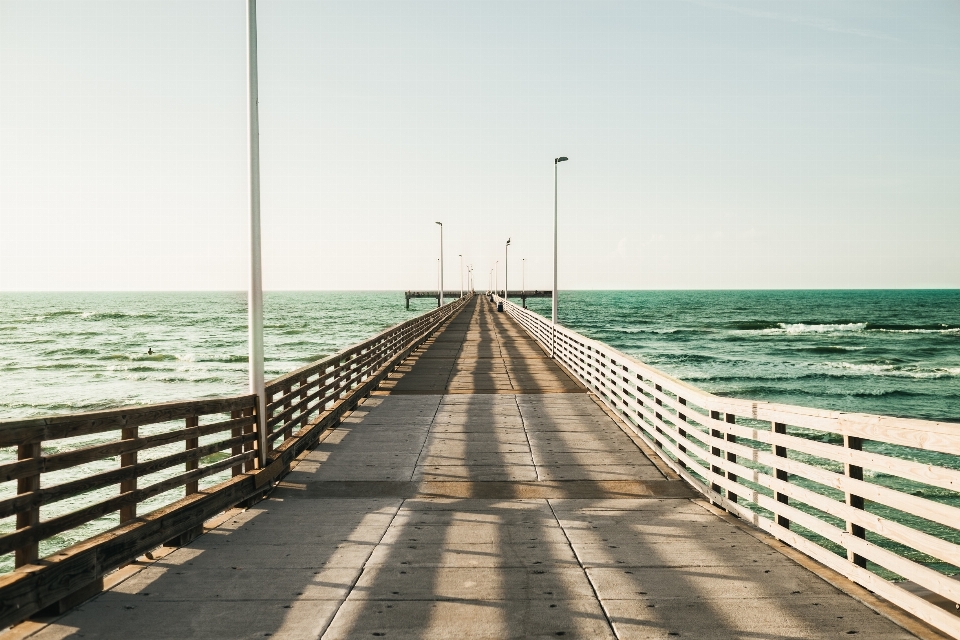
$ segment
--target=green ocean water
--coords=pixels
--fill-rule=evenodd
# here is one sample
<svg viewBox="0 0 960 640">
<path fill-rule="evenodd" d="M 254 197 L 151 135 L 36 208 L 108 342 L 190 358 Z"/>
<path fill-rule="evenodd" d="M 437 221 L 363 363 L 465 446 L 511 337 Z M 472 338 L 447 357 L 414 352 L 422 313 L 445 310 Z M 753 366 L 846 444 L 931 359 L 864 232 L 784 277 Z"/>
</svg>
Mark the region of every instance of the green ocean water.
<svg viewBox="0 0 960 640">
<path fill-rule="evenodd" d="M 960 291 L 580 291 L 560 293 L 560 322 L 706 390 L 724 395 L 818 407 L 937 420 L 960 421 Z M 0 419 L 239 393 L 246 388 L 247 328 L 245 295 L 238 293 L 40 293 L 0 295 Z M 265 299 L 265 348 L 268 379 L 329 354 L 433 307 L 432 300 L 413 300 L 407 312 L 400 292 L 267 292 Z M 550 299 L 530 299 L 528 307 L 550 317 Z"/>
<path fill-rule="evenodd" d="M 835 409 L 960 423 L 960 291 L 584 291 L 560 293 L 560 321 L 574 330 L 604 342 L 707 391 L 723 395 Z M 243 393 L 247 384 L 247 336 L 246 297 L 241 293 L 68 293 L 0 294 L 0 420 Z M 408 311 L 401 292 L 290 292 L 265 295 L 265 338 L 266 374 L 269 379 L 359 342 L 390 326 L 431 309 L 435 301 L 413 300 Z M 46 554 L 117 525 L 115 513 L 43 543 L 41 553 Z M 960 506 L 957 496 L 877 476 L 874 480 L 901 490 Z M 108 460 L 44 479 L 53 484 L 116 467 L 120 460 Z M 107 491 L 44 507 L 43 519 L 111 494 Z M 47 453 L 100 443 L 104 435 L 44 445 Z M 911 525 L 960 543 L 958 531 L 917 521 Z M 181 497 L 183 489 L 152 498 L 145 511 Z M 550 299 L 530 299 L 529 308 L 550 317 Z M 15 482 L 0 483 L 0 500 L 15 493 Z M 958 457 L 937 455 L 933 463 L 954 467 Z M 939 570 L 952 574 L 956 568 L 916 556 Z M 15 458 L 15 449 L 0 449 L 0 463 Z M 0 519 L 0 533 L 13 530 L 13 518 Z M 0 572 L 12 568 L 12 557 L 0 557 Z M 207 485 L 223 479 L 212 475 Z"/>
<path fill-rule="evenodd" d="M 247 386 L 247 306 L 245 293 L 50 293 L 0 294 L 0 419 L 101 409 L 110 407 L 245 393 Z M 429 300 L 413 300 L 407 311 L 401 292 L 337 292 L 265 293 L 265 372 L 268 380 L 340 350 L 436 306 Z"/>
<path fill-rule="evenodd" d="M 602 291 L 562 292 L 559 298 L 559 322 L 585 335 L 610 345 L 691 384 L 720 395 L 830 409 L 960 423 L 960 290 L 867 291 Z M 550 299 L 529 299 L 528 308 L 550 318 Z"/>
</svg>

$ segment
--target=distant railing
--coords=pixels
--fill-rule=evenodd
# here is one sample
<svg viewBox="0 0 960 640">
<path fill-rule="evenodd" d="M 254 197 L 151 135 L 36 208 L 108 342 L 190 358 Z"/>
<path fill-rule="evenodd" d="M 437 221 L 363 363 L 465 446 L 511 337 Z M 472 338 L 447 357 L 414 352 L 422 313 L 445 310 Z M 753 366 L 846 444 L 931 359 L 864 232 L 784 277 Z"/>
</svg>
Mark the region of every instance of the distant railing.
<svg viewBox="0 0 960 640">
<path fill-rule="evenodd" d="M 960 572 L 960 508 L 960 441 L 960 425 L 817 409 L 715 396 L 678 380 L 604 344 L 581 335 L 509 302 L 504 309 L 615 412 L 675 471 L 711 501 L 949 634 L 960 638 L 960 619 L 951 611 L 960 600 L 960 582 L 945 574 Z M 945 599 L 942 608 L 888 579 L 901 577 Z"/>
<path fill-rule="evenodd" d="M 183 544 L 200 532 L 204 521 L 230 507 L 262 495 L 274 479 L 289 469 L 291 462 L 383 380 L 391 370 L 469 300 L 467 296 L 391 328 L 370 339 L 267 383 L 267 416 L 264 434 L 266 467 L 259 468 L 259 428 L 255 394 L 0 422 L 0 447 L 17 447 L 18 460 L 0 465 L 0 487 L 16 481 L 16 494 L 0 500 L 0 518 L 16 518 L 16 530 L 0 536 L 0 554 L 15 553 L 15 571 L 0 576 L 0 628 L 13 624 L 99 581 L 103 575 L 161 544 Z M 119 526 L 93 536 L 78 534 L 76 528 L 119 511 Z M 67 532 L 71 534 L 47 552 L 41 555 L 41 545 Z M 169 496 L 168 492 L 182 487 L 185 496 Z M 45 510 L 53 509 L 53 517 L 41 518 Z M 213 481 L 212 486 L 200 486 L 206 477 Z"/>
</svg>

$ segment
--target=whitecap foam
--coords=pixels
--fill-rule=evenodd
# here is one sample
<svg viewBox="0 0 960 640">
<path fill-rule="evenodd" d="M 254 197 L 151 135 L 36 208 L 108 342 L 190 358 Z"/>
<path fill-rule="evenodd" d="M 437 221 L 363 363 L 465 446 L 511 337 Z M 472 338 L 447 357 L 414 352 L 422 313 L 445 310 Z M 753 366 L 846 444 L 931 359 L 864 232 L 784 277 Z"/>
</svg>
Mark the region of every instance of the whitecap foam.
<svg viewBox="0 0 960 640">
<path fill-rule="evenodd" d="M 760 334 L 785 334 L 792 335 L 810 333 L 822 334 L 823 333 L 864 331 L 868 323 L 829 324 L 779 323 L 779 327 L 761 330 Z"/>
<path fill-rule="evenodd" d="M 934 379 L 960 376 L 960 367 L 937 367 L 930 369 L 922 369 L 911 365 L 901 366 L 889 364 L 836 362 L 825 362 L 819 364 L 829 369 L 850 371 L 879 376 L 921 379 Z"/>
</svg>

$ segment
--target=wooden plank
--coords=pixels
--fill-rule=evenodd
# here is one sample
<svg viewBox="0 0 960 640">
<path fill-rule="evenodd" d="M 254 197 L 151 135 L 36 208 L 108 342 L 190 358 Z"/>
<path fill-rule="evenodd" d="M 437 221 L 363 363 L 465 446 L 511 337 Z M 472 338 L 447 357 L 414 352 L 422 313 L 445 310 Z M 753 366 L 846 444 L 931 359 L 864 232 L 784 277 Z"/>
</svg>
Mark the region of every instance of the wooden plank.
<svg viewBox="0 0 960 640">
<path fill-rule="evenodd" d="M 238 424 L 231 428 L 231 438 L 234 439 L 240 438 L 243 434 L 243 425 L 238 423 L 243 416 L 242 411 L 234 410 L 231 414 L 231 421 Z M 237 456 L 243 453 L 243 444 L 239 442 L 231 447 L 231 456 Z M 236 465 L 232 468 L 232 477 L 237 477 L 243 473 L 243 469 L 242 465 Z"/>
<path fill-rule="evenodd" d="M 190 430 L 185 429 L 156 434 L 151 436 L 120 440 L 115 442 L 83 448 L 21 462 L 0 465 L 0 482 L 16 479 L 38 471 L 45 473 L 56 471 L 101 459 L 143 450 L 182 441 L 191 437 L 199 437 L 253 423 L 252 417 L 248 417 L 200 426 Z"/>
<path fill-rule="evenodd" d="M 38 541 L 32 540 L 11 548 L 15 550 L 15 566 L 18 567 L 35 562 L 38 557 Z M 16 515 L 16 526 L 18 530 L 27 529 L 37 526 L 40 519 L 39 505 L 31 505 L 30 507 L 18 511 Z M 18 498 L 35 493 L 40 489 L 40 473 L 20 478 L 17 482 L 17 488 Z M 40 442 L 21 444 L 18 448 L 18 460 L 35 459 L 41 455 L 41 446 Z"/>
<path fill-rule="evenodd" d="M 253 405 L 254 395 L 157 404 L 138 407 L 127 407 L 104 411 L 64 415 L 58 415 L 22 420 L 0 422 L 0 447 L 18 445 L 23 443 L 45 441 L 116 430 L 128 427 L 141 426 L 183 419 L 191 415 L 203 415 L 229 412 L 234 409 Z"/>
<path fill-rule="evenodd" d="M 928 500 L 879 485 L 832 472 L 828 470 L 795 460 L 779 458 L 767 452 L 725 442 L 721 436 L 703 434 L 703 438 L 717 449 L 722 445 L 730 449 L 737 447 L 738 452 L 750 456 L 752 461 L 774 468 L 779 468 L 843 492 L 848 492 L 902 511 L 955 528 L 960 519 L 960 509 L 944 504 Z M 722 465 L 714 464 L 719 469 Z"/>
<path fill-rule="evenodd" d="M 726 433 L 730 433 L 768 444 L 773 447 L 779 446 L 785 449 L 792 449 L 844 464 L 850 464 L 899 476 L 903 478 L 953 491 L 960 491 L 960 470 L 946 468 L 913 460 L 908 460 L 860 450 L 852 449 L 786 434 L 786 428 L 781 432 L 771 432 L 741 426 L 731 427 L 701 414 L 693 414 L 696 420 L 722 430 Z"/>
<path fill-rule="evenodd" d="M 785 483 L 789 482 L 789 474 L 786 470 L 774 467 L 774 476 L 777 480 Z M 772 449 L 775 456 L 781 458 L 788 458 L 787 448 L 779 445 L 773 445 Z M 790 522 L 788 518 L 775 511 L 778 525 L 787 529 L 790 529 Z M 772 432 L 779 434 L 786 434 L 786 425 L 781 423 L 771 423 Z M 789 499 L 788 495 L 780 492 L 775 492 L 776 501 L 782 504 L 789 504 Z"/>
<path fill-rule="evenodd" d="M 120 508 L 120 522 L 123 523 L 136 518 L 137 508 L 137 504 L 129 504 Z M 138 455 L 137 451 L 129 451 L 121 454 L 121 468 L 131 467 L 135 467 L 138 461 Z M 129 493 L 136 490 L 138 478 L 134 475 L 125 479 L 120 482 L 120 494 Z M 138 439 L 138 427 L 130 427 L 122 430 L 122 438 L 129 441 Z"/>
<path fill-rule="evenodd" d="M 79 495 L 128 480 L 143 476 L 229 448 L 238 442 L 242 443 L 255 439 L 255 434 L 246 434 L 237 440 L 232 438 L 164 457 L 131 465 L 58 485 L 47 487 L 0 501 L 0 517 L 7 517 L 22 510 L 29 509 Z"/>
<path fill-rule="evenodd" d="M 727 462 L 723 464 L 726 469 L 737 472 L 755 483 L 770 489 L 777 495 L 785 495 L 842 520 L 846 520 L 889 539 L 954 565 L 960 563 L 960 546 L 907 526 L 857 508 L 815 492 L 745 467 Z M 789 504 L 751 491 L 750 496 L 758 496 L 755 503 L 775 512 L 785 513 L 789 512 L 796 513 L 794 509 L 778 508 L 778 504 L 785 505 Z M 825 532 L 818 529 L 816 524 L 805 520 L 801 524 L 825 536 Z M 690 454 L 676 450 L 670 450 L 679 459 Z M 688 446 L 706 453 L 693 442 L 689 442 Z M 835 535 L 838 542 L 843 531 L 837 528 Z M 804 517 L 815 517 L 808 514 Z"/>
<path fill-rule="evenodd" d="M 0 554 L 8 553 L 20 547 L 35 543 L 67 530 L 73 529 L 94 519 L 119 510 L 124 506 L 137 503 L 191 481 L 200 479 L 236 464 L 239 461 L 232 457 L 219 462 L 154 484 L 83 508 L 79 510 L 0 536 Z M 239 457 L 241 461 L 253 455 L 246 452 Z"/>
<path fill-rule="evenodd" d="M 189 438 L 185 440 L 185 451 L 189 453 L 196 453 L 199 448 L 199 438 Z M 199 467 L 199 454 L 189 458 L 185 463 L 185 471 L 188 472 L 195 470 Z M 192 481 L 185 484 L 185 495 L 189 496 L 199 491 L 199 481 Z M 198 416 L 186 417 L 186 429 L 190 430 L 198 426 Z M 214 450 L 219 451 L 227 447 L 220 447 Z"/>
</svg>

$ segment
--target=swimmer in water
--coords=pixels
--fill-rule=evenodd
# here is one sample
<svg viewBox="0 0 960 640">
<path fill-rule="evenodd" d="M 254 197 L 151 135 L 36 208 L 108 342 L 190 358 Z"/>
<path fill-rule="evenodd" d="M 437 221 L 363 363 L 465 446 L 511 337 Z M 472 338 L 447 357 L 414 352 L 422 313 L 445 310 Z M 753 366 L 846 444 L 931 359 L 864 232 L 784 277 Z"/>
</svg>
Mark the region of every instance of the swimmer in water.
<svg viewBox="0 0 960 640">
<path fill-rule="evenodd" d="M 153 355 L 152 347 L 150 348 L 148 348 L 148 355 Z"/>
</svg>

